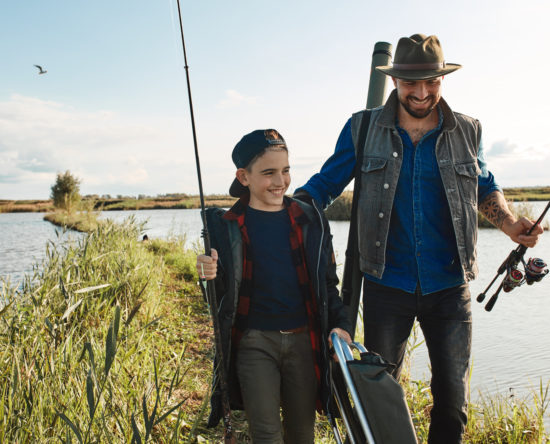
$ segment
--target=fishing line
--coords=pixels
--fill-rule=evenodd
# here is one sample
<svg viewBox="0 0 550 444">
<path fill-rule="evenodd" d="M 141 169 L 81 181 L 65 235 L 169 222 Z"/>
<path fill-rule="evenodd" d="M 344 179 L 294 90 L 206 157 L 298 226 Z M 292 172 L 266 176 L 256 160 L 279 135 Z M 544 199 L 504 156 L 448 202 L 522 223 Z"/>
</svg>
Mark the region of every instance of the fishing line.
<svg viewBox="0 0 550 444">
<path fill-rule="evenodd" d="M 174 13 L 174 9 L 176 9 L 176 5 L 174 4 L 174 0 L 167 0 L 169 7 L 172 29 L 172 41 L 173 45 L 174 53 L 177 54 L 178 60 L 181 56 L 181 55 L 179 51 L 179 43 L 176 37 L 176 36 L 179 31 L 178 27 Z"/>
</svg>

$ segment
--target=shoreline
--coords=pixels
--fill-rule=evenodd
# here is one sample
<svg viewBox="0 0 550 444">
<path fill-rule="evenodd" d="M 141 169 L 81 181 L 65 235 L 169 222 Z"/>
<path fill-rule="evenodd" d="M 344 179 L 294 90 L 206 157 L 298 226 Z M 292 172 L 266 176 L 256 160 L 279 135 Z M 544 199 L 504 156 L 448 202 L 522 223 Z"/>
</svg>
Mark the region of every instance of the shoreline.
<svg viewBox="0 0 550 444">
<path fill-rule="evenodd" d="M 82 206 L 96 211 L 145 210 L 160 209 L 196 209 L 201 207 L 199 195 L 173 194 L 163 196 L 135 198 L 131 197 L 109 198 L 103 198 L 95 196 L 83 196 Z M 42 212 L 46 213 L 55 211 L 52 200 L 31 200 L 14 200 L 0 199 L 0 213 Z M 543 187 L 525 187 L 503 188 L 504 194 L 507 200 L 515 202 L 521 201 L 525 202 L 544 201 L 550 200 L 550 186 Z M 204 196 L 205 207 L 231 207 L 236 199 L 228 195 L 216 194 Z M 344 191 L 341 197 L 335 200 L 329 208 L 329 212 L 334 208 L 351 206 L 351 191 Z"/>
</svg>

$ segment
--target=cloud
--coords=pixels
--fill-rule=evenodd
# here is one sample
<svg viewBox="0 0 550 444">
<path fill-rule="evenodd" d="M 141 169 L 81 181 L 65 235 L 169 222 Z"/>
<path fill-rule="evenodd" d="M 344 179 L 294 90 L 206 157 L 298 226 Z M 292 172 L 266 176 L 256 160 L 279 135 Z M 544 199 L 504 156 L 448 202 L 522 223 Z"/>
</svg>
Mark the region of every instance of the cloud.
<svg viewBox="0 0 550 444">
<path fill-rule="evenodd" d="M 0 101 L 0 132 L 2 139 L 0 143 L 0 198 L 46 198 L 57 172 L 68 170 L 82 179 L 81 191 L 85 194 L 126 193 L 126 188 L 132 188 L 139 192 L 158 189 L 168 185 L 179 178 L 175 167 L 179 161 L 173 159 L 181 155 L 181 137 L 187 132 L 167 119 L 149 120 L 132 117 L 107 110 L 87 111 L 64 104 L 14 94 L 7 101 Z M 171 164 L 166 167 L 166 160 L 171 160 Z"/>
<path fill-rule="evenodd" d="M 512 155 L 517 152 L 518 148 L 517 144 L 513 143 L 507 139 L 503 139 L 497 141 L 493 143 L 487 153 L 492 157 L 500 157 Z"/>
<path fill-rule="evenodd" d="M 235 90 L 225 90 L 225 98 L 218 102 L 219 103 L 215 106 L 219 109 L 234 108 L 243 105 L 253 105 L 257 103 L 259 97 L 248 97 L 243 95 Z"/>
</svg>

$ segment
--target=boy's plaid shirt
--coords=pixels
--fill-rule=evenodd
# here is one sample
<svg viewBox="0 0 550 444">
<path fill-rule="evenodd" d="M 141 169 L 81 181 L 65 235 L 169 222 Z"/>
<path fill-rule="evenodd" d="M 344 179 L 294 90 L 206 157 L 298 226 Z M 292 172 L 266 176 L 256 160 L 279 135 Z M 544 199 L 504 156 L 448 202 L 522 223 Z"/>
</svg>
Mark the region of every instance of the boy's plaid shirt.
<svg viewBox="0 0 550 444">
<path fill-rule="evenodd" d="M 291 225 L 290 236 L 290 241 L 292 260 L 297 272 L 300 290 L 306 307 L 308 319 L 308 327 L 315 365 L 315 370 L 318 386 L 320 388 L 321 366 L 320 333 L 318 323 L 318 312 L 317 303 L 312 283 L 308 273 L 305 257 L 305 251 L 303 235 L 301 226 L 310 220 L 297 203 L 285 196 L 283 202 L 289 216 Z M 253 261 L 250 243 L 245 222 L 245 213 L 249 200 L 249 195 L 245 194 L 223 215 L 224 219 L 237 221 L 242 235 L 243 247 L 243 274 L 239 291 L 237 311 L 232 332 L 232 350 L 237 350 L 238 344 L 247 327 L 247 321 L 253 289 Z M 318 411 L 321 406 L 319 398 L 317 404 Z"/>
</svg>

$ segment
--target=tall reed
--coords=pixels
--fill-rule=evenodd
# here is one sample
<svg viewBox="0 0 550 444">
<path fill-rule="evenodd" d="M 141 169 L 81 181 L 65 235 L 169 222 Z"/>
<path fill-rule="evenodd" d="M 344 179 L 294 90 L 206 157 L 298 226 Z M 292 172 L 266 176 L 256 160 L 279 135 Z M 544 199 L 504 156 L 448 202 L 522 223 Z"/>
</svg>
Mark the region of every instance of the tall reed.
<svg viewBox="0 0 550 444">
<path fill-rule="evenodd" d="M 188 315 L 189 307 L 183 300 L 183 293 L 192 294 L 199 301 L 199 293 L 192 285 L 172 281 L 162 257 L 138 240 L 141 228 L 132 219 L 119 226 L 109 222 L 74 243 L 60 245 L 48 244 L 46 259 L 18 290 L 4 283 L 0 300 L 5 301 L 0 318 L 0 442 L 147 442 L 176 442 L 187 433 L 188 415 L 179 408 L 189 401 L 188 374 L 196 378 L 196 371 L 191 367 L 201 361 L 199 357 L 188 358 L 189 339 L 202 332 L 184 333 L 187 322 L 198 315 L 206 331 L 208 327 L 206 314 L 199 304 L 191 305 L 194 315 Z M 195 385 L 207 390 L 206 383 L 190 381 Z M 207 351 L 204 365 L 209 360 Z"/>
</svg>

